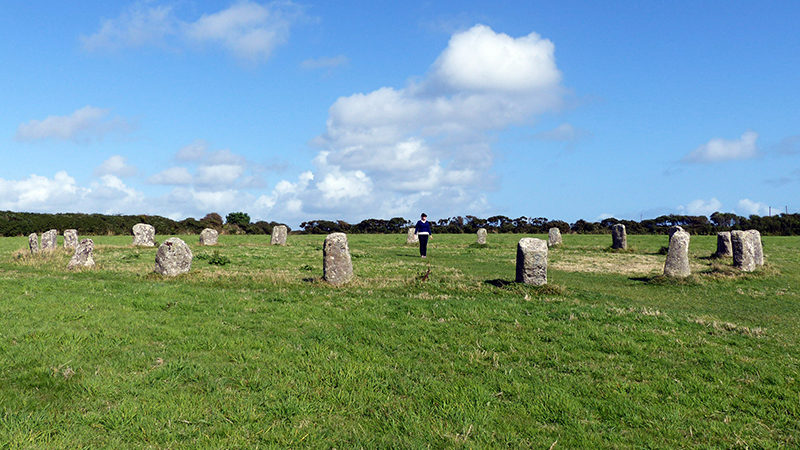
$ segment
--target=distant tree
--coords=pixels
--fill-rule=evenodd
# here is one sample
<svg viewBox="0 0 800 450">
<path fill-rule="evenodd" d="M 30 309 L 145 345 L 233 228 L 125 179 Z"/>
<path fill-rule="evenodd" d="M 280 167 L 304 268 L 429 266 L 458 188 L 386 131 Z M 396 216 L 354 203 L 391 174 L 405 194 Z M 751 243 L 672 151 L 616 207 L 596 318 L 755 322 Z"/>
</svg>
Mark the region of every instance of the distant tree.
<svg viewBox="0 0 800 450">
<path fill-rule="evenodd" d="M 211 227 L 222 227 L 223 223 L 223 219 L 217 212 L 212 212 L 203 217 L 200 221 L 205 223 Z"/>
<path fill-rule="evenodd" d="M 241 212 L 230 212 L 226 217 L 226 223 L 230 225 L 237 225 L 243 227 L 245 227 L 250 224 L 250 217 L 247 213 Z"/>
</svg>

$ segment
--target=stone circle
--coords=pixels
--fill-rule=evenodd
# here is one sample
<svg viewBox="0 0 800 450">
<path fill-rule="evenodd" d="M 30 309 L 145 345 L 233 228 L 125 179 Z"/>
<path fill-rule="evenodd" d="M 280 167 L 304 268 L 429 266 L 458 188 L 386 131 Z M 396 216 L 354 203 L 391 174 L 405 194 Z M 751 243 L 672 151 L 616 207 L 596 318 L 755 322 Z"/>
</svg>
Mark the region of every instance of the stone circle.
<svg viewBox="0 0 800 450">
<path fill-rule="evenodd" d="M 93 239 L 82 239 L 76 247 L 74 255 L 70 260 L 67 266 L 68 269 L 89 268 L 94 267 L 95 263 L 93 257 Z"/>
<path fill-rule="evenodd" d="M 173 236 L 160 245 L 157 251 L 155 261 L 155 272 L 165 276 L 174 276 L 189 272 L 191 268 L 193 255 L 188 245 L 182 240 Z"/>
<path fill-rule="evenodd" d="M 132 245 L 136 246 L 151 247 L 155 246 L 155 228 L 151 225 L 142 223 L 138 223 L 132 227 L 133 235 L 134 235 Z"/>
<path fill-rule="evenodd" d="M 668 251 L 664 269 L 664 275 L 669 277 L 684 278 L 691 274 L 689 263 L 688 254 L 690 239 L 689 233 L 682 231 L 676 231 L 670 239 Z"/>
<path fill-rule="evenodd" d="M 323 279 L 329 283 L 335 285 L 341 285 L 351 280 L 353 276 L 353 267 L 346 234 L 338 232 L 329 234 L 325 239 L 323 247 Z"/>
<path fill-rule="evenodd" d="M 277 225 L 273 227 L 272 231 L 270 245 L 278 245 L 285 246 L 287 241 L 288 230 L 285 225 Z"/>
<path fill-rule="evenodd" d="M 626 228 L 624 224 L 619 224 L 619 223 L 612 226 L 612 249 L 627 249 L 627 237 Z"/>
<path fill-rule="evenodd" d="M 533 238 L 523 238 L 518 242 L 516 258 L 516 282 L 521 283 L 537 285 L 543 285 L 547 283 L 547 269 L 548 247 L 547 242 L 541 239 Z"/>
<path fill-rule="evenodd" d="M 217 245 L 218 241 L 218 237 L 219 233 L 214 229 L 210 228 L 206 228 L 201 231 L 199 238 L 199 245 L 210 246 Z"/>
</svg>

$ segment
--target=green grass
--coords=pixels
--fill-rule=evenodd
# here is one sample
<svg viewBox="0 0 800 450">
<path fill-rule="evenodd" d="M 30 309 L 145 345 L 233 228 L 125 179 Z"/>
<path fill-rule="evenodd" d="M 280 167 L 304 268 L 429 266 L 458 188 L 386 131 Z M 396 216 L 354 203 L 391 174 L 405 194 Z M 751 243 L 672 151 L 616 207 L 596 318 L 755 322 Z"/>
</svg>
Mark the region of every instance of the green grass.
<svg viewBox="0 0 800 450">
<path fill-rule="evenodd" d="M 690 250 L 695 273 L 685 281 L 658 278 L 665 256 L 657 254 L 667 236 L 628 236 L 629 252 L 609 252 L 610 236 L 564 236 L 564 245 L 550 250 L 549 285 L 540 288 L 513 284 L 516 235 L 490 235 L 486 247 L 475 246 L 473 235 L 435 235 L 429 245 L 429 258 L 423 261 L 401 235 L 350 235 L 355 280 L 340 288 L 322 282 L 322 236 L 290 236 L 287 247 L 269 246 L 269 236 L 220 236 L 219 247 L 198 247 L 197 236 L 182 236 L 196 254 L 191 273 L 168 280 L 152 273 L 156 249 L 129 248 L 131 237 L 94 237 L 96 269 L 71 272 L 65 268 L 70 255 L 62 251 L 37 259 L 26 255 L 27 238 L 0 238 L 0 443 L 13 447 L 199 447 L 549 447 L 557 441 L 556 448 L 595 447 L 798 447 L 800 439 L 800 238 L 763 237 L 767 267 L 750 275 L 730 269 L 730 260 L 707 259 L 715 250 L 716 236 L 693 236 Z"/>
</svg>

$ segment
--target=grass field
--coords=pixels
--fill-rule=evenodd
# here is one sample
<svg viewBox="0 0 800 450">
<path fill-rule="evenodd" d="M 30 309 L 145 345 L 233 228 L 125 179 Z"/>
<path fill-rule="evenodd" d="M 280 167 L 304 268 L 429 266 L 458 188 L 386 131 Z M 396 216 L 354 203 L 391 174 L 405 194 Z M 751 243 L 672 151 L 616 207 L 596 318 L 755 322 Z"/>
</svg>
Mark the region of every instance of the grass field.
<svg viewBox="0 0 800 450">
<path fill-rule="evenodd" d="M 549 285 L 540 288 L 513 284 L 516 235 L 490 235 L 487 248 L 476 247 L 474 235 L 437 235 L 431 240 L 428 260 L 423 262 L 402 235 L 353 235 L 349 237 L 356 279 L 340 289 L 322 282 L 322 236 L 290 236 L 288 247 L 269 246 L 269 236 L 222 236 L 217 248 L 198 247 L 197 236 L 182 236 L 196 255 L 191 273 L 168 280 L 152 273 L 156 249 L 131 248 L 131 237 L 94 237 L 96 268 L 75 273 L 65 270 L 70 255 L 62 251 L 40 259 L 26 255 L 27 238 L 0 238 L 0 444 L 12 447 L 151 447 L 536 447 L 800 447 L 800 237 L 763 237 L 767 266 L 752 275 L 731 270 L 730 262 L 707 259 L 715 249 L 716 236 L 693 236 L 690 249 L 694 275 L 685 281 L 662 280 L 664 236 L 628 236 L 630 252 L 611 252 L 609 236 L 564 235 L 564 246 L 550 251 Z M 428 281 L 419 279 L 431 267 Z"/>
</svg>

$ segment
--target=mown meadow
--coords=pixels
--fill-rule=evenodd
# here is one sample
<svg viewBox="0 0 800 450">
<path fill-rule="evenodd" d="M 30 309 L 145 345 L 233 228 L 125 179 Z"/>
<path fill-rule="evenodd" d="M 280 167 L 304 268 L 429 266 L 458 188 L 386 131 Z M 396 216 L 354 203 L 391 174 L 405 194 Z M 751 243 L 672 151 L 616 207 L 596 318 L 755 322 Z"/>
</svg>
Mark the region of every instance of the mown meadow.
<svg viewBox="0 0 800 450">
<path fill-rule="evenodd" d="M 476 246 L 474 235 L 434 235 L 426 261 L 399 235 L 349 235 L 356 279 L 340 288 L 322 282 L 322 235 L 290 236 L 287 247 L 269 246 L 269 236 L 221 236 L 218 247 L 199 247 L 196 236 L 182 236 L 196 255 L 191 273 L 168 280 L 152 273 L 156 248 L 131 248 L 129 236 L 94 236 L 96 269 L 67 272 L 68 253 L 61 250 L 43 258 L 27 255 L 27 238 L 0 238 L 0 444 L 11 447 L 452 447 L 796 447 L 800 446 L 800 237 L 763 237 L 766 267 L 749 275 L 732 270 L 730 260 L 713 260 L 715 236 L 692 236 L 690 253 L 694 275 L 680 282 L 661 278 L 667 236 L 628 236 L 629 252 L 611 252 L 609 235 L 564 235 L 564 245 L 550 250 L 549 285 L 537 287 L 514 284 L 515 243 L 525 235 L 489 234 L 487 247 Z"/>
</svg>

